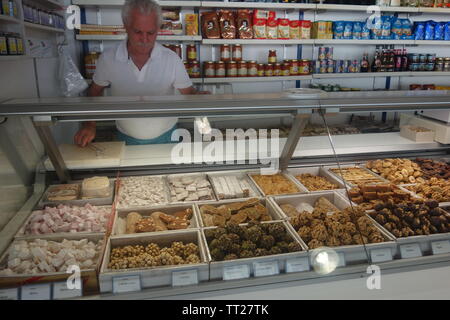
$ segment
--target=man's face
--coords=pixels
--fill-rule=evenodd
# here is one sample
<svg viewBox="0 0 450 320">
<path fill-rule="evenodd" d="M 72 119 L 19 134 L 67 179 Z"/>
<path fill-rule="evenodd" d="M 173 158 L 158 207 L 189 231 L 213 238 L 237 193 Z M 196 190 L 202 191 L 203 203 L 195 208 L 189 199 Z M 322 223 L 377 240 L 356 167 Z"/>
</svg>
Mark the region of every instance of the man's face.
<svg viewBox="0 0 450 320">
<path fill-rule="evenodd" d="M 148 15 L 142 14 L 137 8 L 131 11 L 128 22 L 125 26 L 126 31 L 128 36 L 128 44 L 130 49 L 134 52 L 140 54 L 149 54 L 153 48 L 156 40 L 157 34 L 159 30 L 158 19 L 156 12 L 152 12 Z"/>
</svg>

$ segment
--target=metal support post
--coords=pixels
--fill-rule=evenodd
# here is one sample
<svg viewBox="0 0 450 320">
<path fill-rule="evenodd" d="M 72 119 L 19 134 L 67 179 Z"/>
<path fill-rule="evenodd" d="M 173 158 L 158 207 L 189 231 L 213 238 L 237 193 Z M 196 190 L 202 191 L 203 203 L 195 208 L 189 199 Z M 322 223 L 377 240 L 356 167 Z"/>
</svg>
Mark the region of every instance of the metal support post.
<svg viewBox="0 0 450 320">
<path fill-rule="evenodd" d="M 301 113 L 303 114 L 297 114 L 294 121 L 290 132 L 280 157 L 280 170 L 285 170 L 288 166 L 292 158 L 292 156 L 295 150 L 302 133 L 312 114 L 307 114 Z"/>
</svg>

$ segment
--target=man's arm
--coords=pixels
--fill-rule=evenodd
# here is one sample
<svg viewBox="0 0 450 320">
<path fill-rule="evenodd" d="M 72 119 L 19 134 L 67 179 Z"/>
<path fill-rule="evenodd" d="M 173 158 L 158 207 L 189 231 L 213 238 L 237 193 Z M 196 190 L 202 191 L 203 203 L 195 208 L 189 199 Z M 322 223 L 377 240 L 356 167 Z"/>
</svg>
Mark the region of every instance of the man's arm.
<svg viewBox="0 0 450 320">
<path fill-rule="evenodd" d="M 212 94 L 208 91 L 199 91 L 195 88 L 192 85 L 191 87 L 180 89 L 178 89 L 181 94 L 186 95 L 204 94 Z"/>
<path fill-rule="evenodd" d="M 82 127 L 76 134 L 74 138 L 74 143 L 82 147 L 85 147 L 95 138 L 96 134 L 96 122 L 94 121 L 82 122 Z M 102 96 L 103 94 L 104 86 L 100 86 L 92 82 L 91 86 L 88 89 L 88 96 L 92 97 L 97 96 Z"/>
</svg>

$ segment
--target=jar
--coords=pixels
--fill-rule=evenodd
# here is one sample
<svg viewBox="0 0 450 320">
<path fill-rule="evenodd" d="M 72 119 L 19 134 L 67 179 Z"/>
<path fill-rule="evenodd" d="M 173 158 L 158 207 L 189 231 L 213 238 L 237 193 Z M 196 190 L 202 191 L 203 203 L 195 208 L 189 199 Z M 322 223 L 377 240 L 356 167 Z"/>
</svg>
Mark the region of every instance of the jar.
<svg viewBox="0 0 450 320">
<path fill-rule="evenodd" d="M 273 72 L 273 76 L 277 76 L 278 77 L 282 75 L 281 63 L 280 65 L 280 63 L 276 63 L 274 66 Z"/>
<path fill-rule="evenodd" d="M 200 78 L 200 65 L 199 61 L 195 60 L 190 63 L 191 67 L 191 77 L 194 78 Z"/>
<path fill-rule="evenodd" d="M 277 60 L 276 50 L 269 50 L 268 61 L 269 64 L 274 64 L 278 61 Z"/>
<path fill-rule="evenodd" d="M 226 75 L 226 69 L 225 62 L 221 61 L 215 63 L 215 76 L 218 77 L 225 77 Z"/>
<path fill-rule="evenodd" d="M 265 69 L 264 64 L 259 64 L 258 63 L 257 68 L 258 72 L 257 70 L 258 77 L 264 77 L 265 71 Z"/>
<path fill-rule="evenodd" d="M 238 63 L 237 61 L 238 77 L 247 77 L 248 75 L 247 62 L 243 61 L 239 61 Z"/>
<path fill-rule="evenodd" d="M 436 63 L 434 69 L 434 71 L 444 71 L 444 62 L 440 62 L 442 63 Z"/>
<path fill-rule="evenodd" d="M 20 34 L 16 33 L 17 50 L 17 54 L 19 55 L 23 55 L 25 53 L 24 50 L 24 46 L 22 38 L 21 38 Z"/>
<path fill-rule="evenodd" d="M 450 62 L 446 62 L 444 63 L 444 67 L 443 71 L 448 72 L 450 72 Z"/>
<path fill-rule="evenodd" d="M 435 63 L 436 61 L 436 54 L 427 54 L 427 62 L 430 63 Z"/>
<path fill-rule="evenodd" d="M 420 54 L 419 57 L 419 63 L 426 63 L 427 61 L 427 55 L 423 54 Z"/>
<path fill-rule="evenodd" d="M 220 60 L 225 62 L 229 62 L 231 59 L 231 55 L 230 46 L 226 44 L 222 44 L 220 48 Z"/>
<path fill-rule="evenodd" d="M 300 60 L 299 65 L 299 74 L 302 75 L 309 75 L 310 73 L 310 61 L 308 60 Z M 333 61 L 332 59 L 331 61 Z"/>
<path fill-rule="evenodd" d="M 227 77 L 237 77 L 237 62 L 233 61 L 229 61 L 227 64 L 227 68 L 226 73 Z"/>
<path fill-rule="evenodd" d="M 87 79 L 92 79 L 92 78 L 95 73 L 96 68 L 96 64 L 98 57 L 98 53 L 96 52 L 90 52 L 90 53 L 86 55 L 84 60 L 85 64 L 85 75 Z"/>
<path fill-rule="evenodd" d="M 257 77 L 258 75 L 258 69 L 256 61 L 249 61 L 247 64 L 248 76 L 251 77 Z"/>
<path fill-rule="evenodd" d="M 197 50 L 195 45 L 189 44 L 191 45 L 187 45 L 186 50 L 186 54 L 188 62 L 189 61 L 193 61 L 197 60 Z"/>
<path fill-rule="evenodd" d="M 189 76 L 190 78 L 191 76 L 191 74 L 192 72 L 190 63 L 187 61 L 185 61 L 183 62 L 187 73 Z"/>
<path fill-rule="evenodd" d="M 1 0 L 2 7 L 2 11 L 1 9 L 3 15 L 7 15 L 8 16 L 10 15 L 9 2 L 8 0 Z"/>
<path fill-rule="evenodd" d="M 2 32 L 0 32 L 0 55 L 7 55 L 8 53 L 7 41 L 6 34 Z"/>
<path fill-rule="evenodd" d="M 215 63 L 212 61 L 207 61 L 206 63 L 205 61 L 203 67 L 204 73 L 205 78 L 211 78 L 215 77 Z"/>
<path fill-rule="evenodd" d="M 175 45 L 172 47 L 174 52 L 181 58 L 182 58 L 182 50 L 181 45 Z M 192 60 L 193 61 L 196 59 Z"/>
<path fill-rule="evenodd" d="M 281 65 L 282 71 L 282 76 L 290 76 L 290 63 L 288 62 L 283 62 L 282 67 Z"/>
<path fill-rule="evenodd" d="M 269 77 L 273 76 L 274 68 L 273 64 L 267 64 L 266 66 L 265 64 L 264 71 L 264 76 Z"/>
<path fill-rule="evenodd" d="M 242 61 L 242 46 L 239 44 L 237 44 L 233 46 L 232 53 L 232 60 L 235 61 Z"/>
<path fill-rule="evenodd" d="M 299 64 L 298 60 L 294 59 L 290 61 L 290 74 L 291 76 L 295 76 L 298 75 L 299 71 Z"/>
<path fill-rule="evenodd" d="M 425 90 L 435 90 L 435 85 L 433 84 L 426 84 L 422 86 L 422 89 Z"/>
<path fill-rule="evenodd" d="M 10 33 L 7 33 L 6 36 L 7 43 L 8 49 L 8 54 L 11 55 L 17 55 L 17 42 L 15 37 L 14 34 Z"/>
<path fill-rule="evenodd" d="M 409 87 L 410 90 L 422 90 L 422 85 L 418 84 L 411 84 Z"/>
<path fill-rule="evenodd" d="M 430 72 L 434 71 L 435 64 L 433 63 L 427 63 L 425 64 L 426 68 L 425 66 L 425 71 L 430 71 Z"/>
</svg>

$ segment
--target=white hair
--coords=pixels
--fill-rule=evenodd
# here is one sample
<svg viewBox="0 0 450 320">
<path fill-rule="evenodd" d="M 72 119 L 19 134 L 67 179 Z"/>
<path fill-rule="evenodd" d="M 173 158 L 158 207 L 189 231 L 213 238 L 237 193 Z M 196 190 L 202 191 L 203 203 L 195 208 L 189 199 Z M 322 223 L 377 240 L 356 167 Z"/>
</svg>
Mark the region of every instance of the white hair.
<svg viewBox="0 0 450 320">
<path fill-rule="evenodd" d="M 162 22 L 161 6 L 154 0 L 126 0 L 124 5 L 122 8 L 122 20 L 124 25 L 128 24 L 130 16 L 131 11 L 134 9 L 138 9 L 143 14 L 148 15 L 152 12 L 155 12 L 157 14 L 158 22 L 158 26 L 160 26 Z"/>
</svg>

